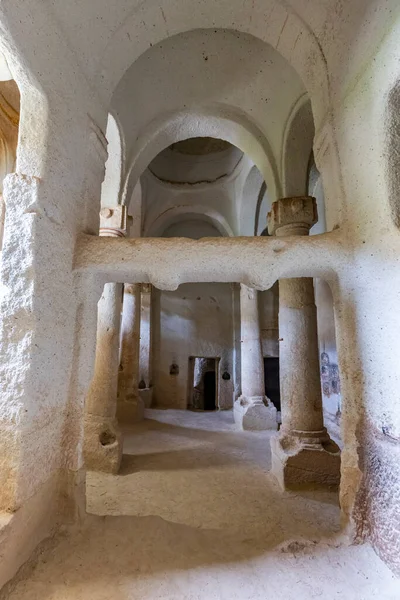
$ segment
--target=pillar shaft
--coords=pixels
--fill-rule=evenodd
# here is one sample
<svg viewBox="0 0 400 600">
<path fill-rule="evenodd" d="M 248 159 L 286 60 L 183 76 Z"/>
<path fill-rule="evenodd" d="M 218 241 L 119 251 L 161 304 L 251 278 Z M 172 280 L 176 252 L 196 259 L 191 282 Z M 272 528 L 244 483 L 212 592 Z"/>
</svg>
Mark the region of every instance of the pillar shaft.
<svg viewBox="0 0 400 600">
<path fill-rule="evenodd" d="M 140 284 L 124 284 L 123 307 L 121 325 L 121 341 L 120 364 L 120 383 L 119 390 L 120 398 L 129 398 L 137 396 L 138 384 L 139 354 L 140 322 Z"/>
<path fill-rule="evenodd" d="M 152 403 L 152 349 L 151 316 L 151 301 L 152 293 L 150 284 L 141 284 L 141 311 L 140 334 L 140 350 L 139 373 L 139 394 L 143 401 L 146 407 L 151 407 Z"/>
<path fill-rule="evenodd" d="M 109 283 L 104 286 L 103 293 L 98 304 L 96 353 L 94 373 L 87 402 L 87 412 L 96 416 L 115 417 L 118 377 L 119 336 L 122 284 Z"/>
<path fill-rule="evenodd" d="M 121 345 L 119 379 L 118 390 L 118 418 L 130 422 L 134 422 L 143 418 L 143 404 L 139 397 L 138 387 L 140 340 L 140 284 L 124 284 L 123 306 L 121 328 Z"/>
<path fill-rule="evenodd" d="M 241 284 L 240 292 L 241 332 L 241 385 L 242 393 L 239 399 L 234 402 L 234 416 L 236 424 L 243 429 L 256 430 L 277 429 L 276 409 L 268 400 L 265 395 L 264 369 L 259 321 L 258 300 L 258 291 Z"/>
<path fill-rule="evenodd" d="M 98 304 L 96 351 L 94 373 L 86 401 L 85 412 L 85 425 L 84 448 L 85 462 L 87 469 L 117 473 L 122 457 L 122 438 L 116 418 L 118 382 L 119 344 L 122 284 L 112 283 L 107 283 Z M 125 208 L 121 206 L 109 208 L 103 208 L 100 213 L 101 221 L 100 236 L 115 237 L 124 237 L 126 229 L 126 217 Z"/>
<path fill-rule="evenodd" d="M 281 395 L 283 399 L 282 408 L 282 430 L 289 432 L 304 431 L 323 431 L 323 420 L 321 387 L 319 373 L 319 358 L 316 311 L 314 296 L 313 280 L 309 278 L 284 279 L 279 282 L 279 326 L 280 348 L 280 375 Z"/>
<path fill-rule="evenodd" d="M 260 332 L 258 304 L 258 292 L 241 283 L 240 292 L 241 314 L 241 353 L 242 369 L 241 373 L 242 381 L 242 396 L 248 398 L 257 397 L 264 400 L 265 393 L 264 371 Z"/>
<path fill-rule="evenodd" d="M 340 455 L 338 447 L 331 441 L 323 423 L 322 397 L 319 370 L 319 357 L 317 327 L 317 317 L 314 296 L 313 280 L 309 278 L 293 278 L 279 281 L 279 327 L 280 349 L 280 374 L 282 425 L 279 435 L 271 439 L 272 461 L 272 470 L 284 488 L 302 487 L 337 486 L 340 478 Z M 269 218 L 269 231 L 277 236 L 308 235 L 310 227 L 317 221 L 316 199 L 309 197 L 283 198 L 274 203 Z"/>
</svg>

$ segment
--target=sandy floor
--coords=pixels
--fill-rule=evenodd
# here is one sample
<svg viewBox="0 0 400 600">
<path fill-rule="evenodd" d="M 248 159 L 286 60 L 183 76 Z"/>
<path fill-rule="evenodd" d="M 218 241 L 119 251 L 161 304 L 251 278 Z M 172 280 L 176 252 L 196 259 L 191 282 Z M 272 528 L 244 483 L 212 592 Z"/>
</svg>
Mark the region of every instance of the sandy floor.
<svg viewBox="0 0 400 600">
<path fill-rule="evenodd" d="M 127 430 L 121 474 L 117 476 L 89 473 L 87 481 L 88 511 L 92 513 L 80 531 L 60 536 L 57 546 L 42 555 L 37 566 L 28 579 L 19 583 L 9 600 L 157 600 L 176 599 L 199 600 L 307 600 L 324 597 L 345 600 L 400 600 L 400 583 L 369 547 L 338 547 L 339 512 L 336 495 L 331 493 L 281 493 L 269 473 L 269 434 L 236 432 L 230 412 L 204 414 L 179 411 L 152 411 L 145 422 Z"/>
</svg>

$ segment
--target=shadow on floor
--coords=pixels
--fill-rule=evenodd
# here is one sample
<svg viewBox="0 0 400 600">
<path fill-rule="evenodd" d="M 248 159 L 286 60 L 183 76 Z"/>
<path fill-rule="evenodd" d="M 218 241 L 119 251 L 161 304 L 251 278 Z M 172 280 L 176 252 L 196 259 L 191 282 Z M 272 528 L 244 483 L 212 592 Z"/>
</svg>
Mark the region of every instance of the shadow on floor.
<svg viewBox="0 0 400 600">
<path fill-rule="evenodd" d="M 207 429 L 207 420 L 202 417 L 194 422 L 164 414 L 159 421 L 151 419 L 126 429 L 123 461 L 120 475 L 88 472 L 87 499 L 96 514 L 88 515 L 80 527 L 58 536 L 57 544 L 43 553 L 30 577 L 20 583 L 6 600 L 188 600 L 264 600 L 271 597 L 280 600 L 307 600 L 318 597 L 339 597 L 344 600 L 393 600 L 400 596 L 391 594 L 392 576 L 369 547 L 340 547 L 340 515 L 335 494 L 323 492 L 286 493 L 281 491 L 266 467 L 270 463 L 269 434 L 251 434 L 235 431 L 224 414 Z"/>
<path fill-rule="evenodd" d="M 230 578 L 230 585 L 235 586 L 235 579 L 240 579 L 245 586 L 247 576 L 254 579 L 254 561 L 261 556 L 267 563 L 267 571 L 263 570 L 257 577 L 263 577 L 272 594 L 276 577 L 273 569 L 291 569 L 296 578 L 300 574 L 293 571 L 293 557 L 308 560 L 333 551 L 326 542 L 320 545 L 314 540 L 292 540 L 297 536 L 294 530 L 289 539 L 286 532 L 272 527 L 269 535 L 260 537 L 238 535 L 229 531 L 200 529 L 166 521 L 158 516 L 138 517 L 103 517 L 89 516 L 80 531 L 60 536 L 55 547 L 42 555 L 29 578 L 19 583 L 13 593 L 9 596 L 9 600 L 70 600 L 78 598 L 84 600 L 130 600 L 136 598 L 224 598 L 229 596 L 208 596 L 205 589 L 210 583 L 210 569 L 215 573 L 216 566 L 221 572 L 220 578 Z M 183 572 L 197 573 L 204 568 L 203 589 L 183 577 Z M 178 576 L 187 584 L 187 595 L 173 585 Z M 259 596 L 234 596 L 236 598 L 254 598 Z M 331 544 L 333 548 L 339 543 L 332 538 Z M 170 592 L 164 590 L 165 595 L 161 593 L 166 584 Z M 197 591 L 199 595 L 190 595 L 191 584 L 193 594 Z M 143 592 L 143 585 L 151 591 Z M 246 563 L 242 573 L 240 565 Z"/>
<path fill-rule="evenodd" d="M 270 438 L 274 431 L 262 432 L 243 432 L 233 428 L 229 430 L 215 429 L 203 429 L 191 427 L 184 423 L 182 425 L 173 423 L 163 422 L 149 418 L 145 420 L 134 425 L 126 425 L 122 426 L 124 437 L 124 455 L 138 455 L 142 453 L 134 442 L 137 437 L 143 435 L 157 435 L 157 440 L 160 444 L 164 444 L 162 452 L 168 451 L 168 445 L 175 449 L 176 439 L 181 439 L 179 445 L 183 446 L 186 441 L 190 444 L 194 442 L 213 444 L 218 447 L 217 452 L 226 455 L 233 452 L 237 457 L 249 449 L 249 437 L 251 437 L 251 447 L 263 454 L 263 461 L 266 469 L 270 469 Z M 204 412 L 200 415 L 204 418 Z M 208 426 L 205 422 L 204 427 Z"/>
<path fill-rule="evenodd" d="M 138 424 L 124 426 L 125 443 L 121 466 L 118 475 L 125 476 L 143 472 L 179 471 L 217 468 L 226 466 L 230 467 L 257 464 L 267 474 L 271 468 L 270 439 L 275 432 L 245 432 L 237 430 L 233 425 L 233 420 L 230 412 L 215 414 L 224 418 L 225 425 L 231 423 L 233 429 L 223 430 L 206 428 L 212 421 L 205 422 L 205 412 L 200 413 L 201 417 L 198 421 L 204 428 L 196 427 L 189 427 L 184 420 L 186 412 L 182 411 L 183 425 L 159 421 L 149 416 L 154 412 L 159 414 L 164 412 L 148 410 L 146 419 Z M 163 449 L 154 452 L 142 453 L 143 448 L 132 442 L 138 436 L 150 434 L 165 434 Z M 339 505 L 339 494 L 320 491 L 310 491 L 300 490 L 296 492 L 296 497 L 303 497 L 307 499 L 316 499 L 323 504 Z M 190 444 L 197 442 L 207 445 L 191 446 L 185 445 L 186 440 Z M 181 440 L 179 448 L 175 448 L 177 439 Z M 249 444 L 252 450 L 249 454 Z"/>
<path fill-rule="evenodd" d="M 118 475 L 126 475 L 143 471 L 160 471 L 177 470 L 204 469 L 237 464 L 238 459 L 230 454 L 218 452 L 212 449 L 208 450 L 193 448 L 185 448 L 185 449 L 134 455 L 128 454 L 123 455 L 120 469 Z"/>
</svg>

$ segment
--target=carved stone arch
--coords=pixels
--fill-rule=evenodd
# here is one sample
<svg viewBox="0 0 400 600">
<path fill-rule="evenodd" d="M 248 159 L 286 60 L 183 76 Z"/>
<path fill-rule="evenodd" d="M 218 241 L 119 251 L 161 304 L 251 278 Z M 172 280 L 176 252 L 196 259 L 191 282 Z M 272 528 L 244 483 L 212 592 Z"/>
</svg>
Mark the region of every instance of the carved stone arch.
<svg viewBox="0 0 400 600">
<path fill-rule="evenodd" d="M 125 72 L 136 59 L 151 46 L 156 44 L 169 37 L 195 29 L 229 29 L 249 34 L 264 41 L 278 51 L 299 74 L 311 98 L 318 128 L 330 106 L 329 93 L 329 85 L 326 61 L 320 44 L 313 30 L 300 16 L 293 7 L 280 0 L 255 0 L 252 11 L 258 18 L 245 18 L 242 0 L 231 0 L 218 4 L 218 10 L 211 0 L 208 10 L 204 3 L 197 2 L 189 7 L 184 0 L 172 3 L 164 0 L 156 5 L 142 2 L 128 14 L 109 41 L 98 63 L 97 76 L 102 81 L 105 105 L 109 104 L 113 92 Z M 147 23 L 152 23 L 154 27 L 148 28 Z M 295 52 L 292 41 L 295 40 Z"/>
<path fill-rule="evenodd" d="M 195 111 L 181 111 L 177 113 L 164 115 L 152 123 L 140 136 L 136 144 L 137 149 L 129 161 L 129 165 L 124 181 L 121 203 L 126 204 L 129 200 L 133 187 L 141 174 L 156 155 L 172 144 L 187 138 L 207 136 L 223 139 L 236 146 L 252 159 L 268 184 L 272 197 L 279 197 L 282 193 L 277 169 L 269 143 L 264 134 L 242 114 L 235 109 L 225 106 L 201 107 Z"/>
<path fill-rule="evenodd" d="M 195 205 L 191 206 L 172 207 L 167 211 L 158 216 L 144 231 L 144 237 L 160 237 L 166 229 L 173 224 L 190 220 L 202 220 L 209 223 L 224 237 L 233 237 L 234 233 L 228 222 L 220 213 L 205 206 Z"/>
</svg>

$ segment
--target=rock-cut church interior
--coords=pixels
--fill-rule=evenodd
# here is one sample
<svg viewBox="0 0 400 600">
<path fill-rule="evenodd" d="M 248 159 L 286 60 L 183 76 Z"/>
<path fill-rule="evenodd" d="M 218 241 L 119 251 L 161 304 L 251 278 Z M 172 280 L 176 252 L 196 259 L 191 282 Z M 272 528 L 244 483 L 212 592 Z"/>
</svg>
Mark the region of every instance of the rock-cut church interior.
<svg viewBox="0 0 400 600">
<path fill-rule="evenodd" d="M 400 0 L 85 0 L 1 0 L 0 9 L 0 599 L 19 600 L 306 600 L 323 597 L 347 600 L 400 600 Z"/>
</svg>

